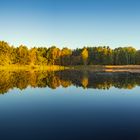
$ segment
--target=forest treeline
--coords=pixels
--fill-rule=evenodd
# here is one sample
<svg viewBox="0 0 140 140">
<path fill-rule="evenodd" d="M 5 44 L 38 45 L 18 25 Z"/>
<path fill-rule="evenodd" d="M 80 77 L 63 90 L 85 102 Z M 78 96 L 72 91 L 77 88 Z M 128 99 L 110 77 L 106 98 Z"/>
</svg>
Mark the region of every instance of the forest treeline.
<svg viewBox="0 0 140 140">
<path fill-rule="evenodd" d="M 22 45 L 18 47 L 10 46 L 7 42 L 1 41 L 0 42 L 0 64 L 1 66 L 14 65 L 12 64 L 21 65 L 60 65 L 64 66 L 85 65 L 132 65 L 139 65 L 140 63 L 140 50 L 136 50 L 135 48 L 131 47 L 120 47 L 113 49 L 112 50 L 109 46 L 91 47 L 87 47 L 79 48 L 72 50 L 66 47 L 62 49 L 60 49 L 55 46 L 49 47 L 51 48 L 42 47 L 38 47 L 30 48 L 30 49 L 26 46 Z"/>
</svg>

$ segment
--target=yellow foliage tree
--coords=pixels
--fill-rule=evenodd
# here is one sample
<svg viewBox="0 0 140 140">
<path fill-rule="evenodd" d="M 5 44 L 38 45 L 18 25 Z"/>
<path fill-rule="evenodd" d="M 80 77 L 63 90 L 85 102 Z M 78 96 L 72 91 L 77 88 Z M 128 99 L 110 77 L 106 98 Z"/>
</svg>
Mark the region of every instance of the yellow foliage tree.
<svg viewBox="0 0 140 140">
<path fill-rule="evenodd" d="M 87 61 L 89 54 L 88 56 L 88 51 L 85 47 L 82 51 L 81 55 L 83 60 L 84 65 L 87 65 Z"/>
</svg>

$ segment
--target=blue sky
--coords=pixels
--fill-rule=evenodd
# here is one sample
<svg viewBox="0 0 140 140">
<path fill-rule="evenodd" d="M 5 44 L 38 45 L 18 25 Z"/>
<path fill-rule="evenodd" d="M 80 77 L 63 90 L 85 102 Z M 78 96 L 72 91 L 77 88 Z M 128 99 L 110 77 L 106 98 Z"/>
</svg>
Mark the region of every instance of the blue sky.
<svg viewBox="0 0 140 140">
<path fill-rule="evenodd" d="M 76 48 L 76 47 L 91 46 L 108 45 L 113 48 L 123 46 L 133 46 L 140 50 L 140 0 L 0 0 L 0 40 L 4 40 L 13 45 L 17 46 L 21 44 L 24 44 L 30 47 L 37 46 L 44 46 L 48 47 L 52 45 L 55 45 L 61 48 L 63 47 Z"/>
</svg>

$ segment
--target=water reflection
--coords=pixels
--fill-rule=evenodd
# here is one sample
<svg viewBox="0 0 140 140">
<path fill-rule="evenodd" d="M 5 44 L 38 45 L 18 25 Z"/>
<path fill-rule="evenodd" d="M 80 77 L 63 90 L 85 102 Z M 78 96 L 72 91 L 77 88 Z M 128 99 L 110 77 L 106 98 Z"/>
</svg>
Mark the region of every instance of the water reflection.
<svg viewBox="0 0 140 140">
<path fill-rule="evenodd" d="M 100 72 L 80 71 L 74 71 L 66 70 L 64 71 L 51 72 L 43 71 L 0 71 L 0 93 L 2 94 L 6 93 L 10 90 L 8 89 L 19 88 L 21 91 L 29 86 L 36 88 L 35 87 L 43 88 L 44 87 L 48 87 L 54 89 L 61 86 L 64 88 L 66 88 L 70 86 L 83 87 L 83 89 L 89 88 L 98 89 L 108 89 L 113 86 L 113 87 L 127 89 L 132 89 L 136 86 L 140 86 L 140 74 L 136 73 L 110 73 Z"/>
</svg>

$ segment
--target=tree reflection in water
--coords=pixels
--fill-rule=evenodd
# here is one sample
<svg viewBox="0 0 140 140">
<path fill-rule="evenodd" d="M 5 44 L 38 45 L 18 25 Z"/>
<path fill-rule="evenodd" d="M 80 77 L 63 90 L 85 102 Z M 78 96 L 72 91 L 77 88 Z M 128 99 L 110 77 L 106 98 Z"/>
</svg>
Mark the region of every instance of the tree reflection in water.
<svg viewBox="0 0 140 140">
<path fill-rule="evenodd" d="M 33 87 L 33 88 L 37 87 L 41 88 L 48 87 L 54 89 L 61 86 L 64 88 L 66 88 L 70 86 L 83 87 L 83 89 L 89 88 L 98 89 L 108 89 L 111 87 L 121 88 L 126 89 L 131 89 L 135 87 L 136 86 L 140 86 L 140 74 L 136 73 L 128 73 L 124 72 L 120 73 L 112 73 L 98 72 L 84 71 L 67 70 L 63 71 L 52 72 L 46 71 L 0 71 L 0 93 L 2 94 L 7 93 L 10 89 L 17 88 L 21 90 L 25 89 L 29 86 Z"/>
</svg>

